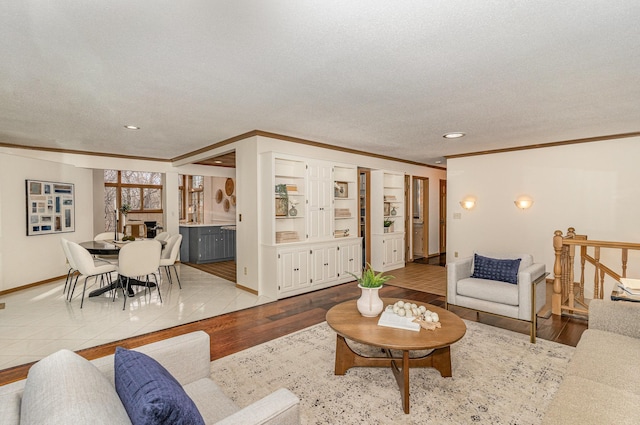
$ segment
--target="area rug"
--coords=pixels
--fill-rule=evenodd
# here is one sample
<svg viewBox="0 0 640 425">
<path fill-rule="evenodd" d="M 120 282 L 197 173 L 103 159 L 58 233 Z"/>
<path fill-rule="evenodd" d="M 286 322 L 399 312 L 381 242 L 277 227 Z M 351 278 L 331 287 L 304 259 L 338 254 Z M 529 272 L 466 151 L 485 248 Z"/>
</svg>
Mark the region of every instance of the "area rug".
<svg viewBox="0 0 640 425">
<path fill-rule="evenodd" d="M 529 344 L 529 336 L 465 320 L 467 334 L 452 346 L 452 362 L 453 378 L 443 378 L 433 369 L 410 369 L 410 414 L 403 414 L 399 390 L 391 371 L 386 368 L 352 368 L 343 376 L 334 376 L 335 334 L 325 322 L 212 362 L 212 377 L 239 406 L 246 406 L 281 387 L 288 388 L 300 398 L 301 420 L 303 424 L 539 424 L 562 379 L 568 362 L 574 351 L 573 347 L 538 339 L 536 344 Z M 372 355 L 371 348 L 353 343 L 353 349 Z"/>
</svg>

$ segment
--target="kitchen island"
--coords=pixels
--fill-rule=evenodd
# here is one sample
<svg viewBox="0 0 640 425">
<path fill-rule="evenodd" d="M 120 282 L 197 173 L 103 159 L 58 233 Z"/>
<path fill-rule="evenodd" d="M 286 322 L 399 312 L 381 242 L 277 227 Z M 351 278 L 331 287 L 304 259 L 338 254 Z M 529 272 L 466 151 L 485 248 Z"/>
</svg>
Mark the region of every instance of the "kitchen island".
<svg viewBox="0 0 640 425">
<path fill-rule="evenodd" d="M 190 223 L 186 223 L 180 224 L 179 229 L 180 233 L 183 237 L 180 253 L 180 258 L 182 262 L 188 262 L 197 264 L 235 260 L 235 223 L 231 222 L 220 221 L 215 223 L 206 224 Z"/>
</svg>

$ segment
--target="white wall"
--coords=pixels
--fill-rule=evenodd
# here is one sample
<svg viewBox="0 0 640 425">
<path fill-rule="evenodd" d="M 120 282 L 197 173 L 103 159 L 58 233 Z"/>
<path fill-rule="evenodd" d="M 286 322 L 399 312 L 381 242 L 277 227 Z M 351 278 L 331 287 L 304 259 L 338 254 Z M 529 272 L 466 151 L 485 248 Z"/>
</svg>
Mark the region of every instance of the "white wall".
<svg viewBox="0 0 640 425">
<path fill-rule="evenodd" d="M 63 275 L 68 271 L 59 240 L 63 237 L 76 242 L 93 239 L 93 176 L 91 170 L 84 169 L 49 161 L 28 159 L 24 157 L 0 153 L 0 191 L 2 195 L 0 209 L 0 229 L 2 236 L 0 240 L 0 290 L 5 290 Z M 75 187 L 75 232 L 32 236 L 26 236 L 25 187 L 25 179 L 35 179 L 56 182 L 73 183 Z"/>
<path fill-rule="evenodd" d="M 546 264 L 547 271 L 553 273 L 554 252 L 551 240 L 556 229 L 566 233 L 567 227 L 575 227 L 578 234 L 587 234 L 589 239 L 640 243 L 640 228 L 638 214 L 640 210 L 640 138 L 622 139 L 460 158 L 448 160 L 447 183 L 448 194 L 447 205 L 447 262 L 453 261 L 455 251 L 462 257 L 471 256 L 475 250 L 486 250 L 498 252 L 527 252 L 533 254 L 535 260 Z M 602 251 L 606 264 L 621 272 L 619 251 Z M 628 276 L 640 277 L 640 253 L 630 253 Z M 514 200 L 522 193 L 531 196 L 535 202 L 530 209 L 522 211 L 515 207 Z M 458 202 L 470 194 L 478 199 L 475 208 L 469 211 L 462 209 Z M 592 295 L 593 272 L 587 275 L 586 294 L 589 299 Z M 604 294 L 609 295 L 613 283 L 607 279 Z M 461 219 L 454 219 L 454 214 L 460 214 Z"/>
<path fill-rule="evenodd" d="M 235 217 L 236 207 L 231 201 L 231 197 L 226 194 L 225 187 L 227 177 L 205 177 L 205 189 L 204 193 L 205 199 L 204 206 L 205 213 L 204 222 L 206 224 L 217 223 L 221 222 L 228 223 L 235 223 Z M 219 190 L 223 193 L 222 200 L 219 204 L 216 200 L 216 194 Z M 225 212 L 225 200 L 229 202 L 229 209 Z M 235 189 L 235 178 L 232 178 L 234 185 L 234 190 L 233 195 L 237 196 Z"/>
</svg>

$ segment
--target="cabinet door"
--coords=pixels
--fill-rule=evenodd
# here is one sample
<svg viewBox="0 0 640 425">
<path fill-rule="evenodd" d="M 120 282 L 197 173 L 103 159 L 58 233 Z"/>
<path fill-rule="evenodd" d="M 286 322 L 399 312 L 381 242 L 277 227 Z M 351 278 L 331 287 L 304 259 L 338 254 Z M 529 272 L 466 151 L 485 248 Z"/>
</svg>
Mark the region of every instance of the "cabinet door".
<svg viewBox="0 0 640 425">
<path fill-rule="evenodd" d="M 278 287 L 279 293 L 291 292 L 302 288 L 310 286 L 310 282 L 308 274 L 308 250 L 306 248 L 294 250 L 285 250 L 279 252 L 277 261 Z"/>
<path fill-rule="evenodd" d="M 357 277 L 361 275 L 362 266 L 361 264 L 362 260 L 361 258 L 362 252 L 361 243 L 359 242 L 354 242 L 344 243 L 339 245 L 340 260 L 339 273 L 339 277 L 346 278 L 351 275 L 347 273 L 354 273 Z"/>
<path fill-rule="evenodd" d="M 309 238 L 312 240 L 316 240 L 331 237 L 331 213 L 330 209 L 320 208 L 315 210 L 309 209 Z"/>
<path fill-rule="evenodd" d="M 235 259 L 235 231 L 231 230 L 227 230 L 223 230 L 224 240 L 224 258 L 231 258 Z"/>
<path fill-rule="evenodd" d="M 389 236 L 384 239 L 384 265 L 385 267 L 390 265 L 399 264 L 404 262 L 404 240 L 403 236 Z"/>
<path fill-rule="evenodd" d="M 331 237 L 332 205 L 331 206 L 333 186 L 332 179 L 332 166 L 322 163 L 309 164 L 309 239 L 319 239 Z"/>
<path fill-rule="evenodd" d="M 311 258 L 313 270 L 312 275 L 312 285 L 321 285 L 338 279 L 338 252 L 337 245 L 332 246 L 313 248 L 311 251 Z"/>
<path fill-rule="evenodd" d="M 328 164 L 320 163 L 309 164 L 309 208 L 325 208 L 329 209 L 331 205 L 331 195 L 333 190 L 332 179 L 332 166 Z"/>
<path fill-rule="evenodd" d="M 215 252 L 214 251 L 216 243 L 215 239 L 215 235 L 208 232 L 204 233 L 204 232 L 199 235 L 198 241 L 198 263 L 210 261 L 214 259 Z"/>
</svg>

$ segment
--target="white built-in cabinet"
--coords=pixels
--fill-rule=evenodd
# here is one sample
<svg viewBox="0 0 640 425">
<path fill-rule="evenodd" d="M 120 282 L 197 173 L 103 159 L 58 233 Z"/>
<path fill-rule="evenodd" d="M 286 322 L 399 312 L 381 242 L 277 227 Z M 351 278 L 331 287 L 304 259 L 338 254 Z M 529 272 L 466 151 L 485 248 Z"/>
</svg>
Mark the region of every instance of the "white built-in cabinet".
<svg viewBox="0 0 640 425">
<path fill-rule="evenodd" d="M 404 249 L 405 245 L 405 197 L 404 174 L 400 173 L 374 169 L 371 174 L 371 264 L 375 271 L 386 271 L 404 267 L 405 263 Z M 385 223 L 393 222 L 390 226 L 385 227 Z"/>
<path fill-rule="evenodd" d="M 358 215 L 357 166 L 269 152 L 261 155 L 261 195 L 260 232 L 262 259 L 261 268 L 267 287 L 260 292 L 282 298 L 355 280 L 348 272 L 360 276 L 362 259 L 362 238 L 358 237 Z"/>
</svg>

